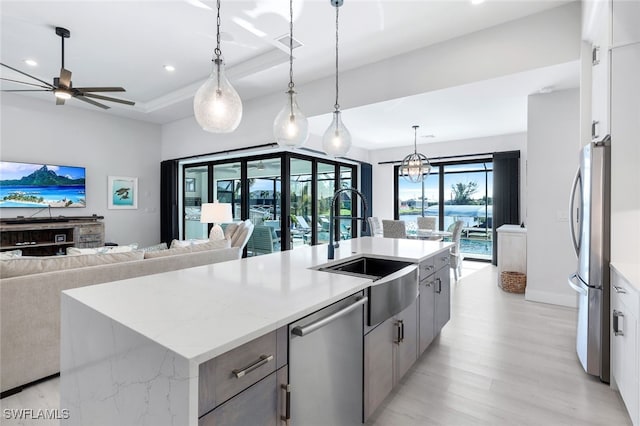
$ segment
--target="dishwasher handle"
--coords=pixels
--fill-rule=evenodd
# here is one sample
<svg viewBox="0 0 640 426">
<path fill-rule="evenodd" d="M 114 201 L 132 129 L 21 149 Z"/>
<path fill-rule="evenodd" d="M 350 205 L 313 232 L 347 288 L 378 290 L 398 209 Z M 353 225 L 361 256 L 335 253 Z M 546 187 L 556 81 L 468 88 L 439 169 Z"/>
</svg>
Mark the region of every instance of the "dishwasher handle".
<svg viewBox="0 0 640 426">
<path fill-rule="evenodd" d="M 334 313 L 303 327 L 299 326 L 294 327 L 291 331 L 292 334 L 298 336 L 304 336 L 309 334 L 323 327 L 329 323 L 341 317 L 346 315 L 361 306 L 368 302 L 368 297 L 363 297 L 358 299 L 350 305 Z"/>
</svg>

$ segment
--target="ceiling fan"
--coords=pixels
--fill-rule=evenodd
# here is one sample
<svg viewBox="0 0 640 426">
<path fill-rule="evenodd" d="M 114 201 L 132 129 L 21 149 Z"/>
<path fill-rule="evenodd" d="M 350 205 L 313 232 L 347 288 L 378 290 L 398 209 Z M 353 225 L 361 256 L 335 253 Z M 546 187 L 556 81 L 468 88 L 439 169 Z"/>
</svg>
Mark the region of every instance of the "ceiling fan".
<svg viewBox="0 0 640 426">
<path fill-rule="evenodd" d="M 42 84 L 38 84 L 5 78 L 0 78 L 2 80 L 40 88 L 38 89 L 2 90 L 2 92 L 29 92 L 46 91 L 53 92 L 56 98 L 56 105 L 64 105 L 66 100 L 74 98 L 104 109 L 109 109 L 110 107 L 92 99 L 121 103 L 134 106 L 135 102 L 115 98 L 91 93 L 92 92 L 125 92 L 125 89 L 121 87 L 72 87 L 71 77 L 72 73 L 64 67 L 64 39 L 70 37 L 70 30 L 60 27 L 55 27 L 55 33 L 61 37 L 62 47 L 62 64 L 59 77 L 55 77 L 52 84 L 24 72 L 2 63 L 0 65 L 32 79 Z"/>
</svg>

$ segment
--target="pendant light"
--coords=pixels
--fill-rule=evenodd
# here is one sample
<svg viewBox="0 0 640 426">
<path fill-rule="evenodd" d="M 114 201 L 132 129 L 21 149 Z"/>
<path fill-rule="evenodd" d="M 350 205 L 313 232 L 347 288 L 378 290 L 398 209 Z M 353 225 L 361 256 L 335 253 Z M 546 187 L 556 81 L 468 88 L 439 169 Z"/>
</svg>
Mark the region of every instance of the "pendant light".
<svg viewBox="0 0 640 426">
<path fill-rule="evenodd" d="M 231 133 L 238 127 L 242 117 L 242 103 L 238 94 L 226 77 L 224 70 L 224 62 L 220 48 L 220 0 L 217 0 L 217 46 L 215 50 L 215 59 L 212 60 L 213 64 L 212 71 L 209 77 L 196 93 L 194 99 L 194 112 L 197 122 L 204 130 L 215 133 Z"/>
<path fill-rule="evenodd" d="M 417 152 L 417 130 L 419 126 L 415 125 L 413 126 L 414 132 L 414 153 L 409 155 L 404 158 L 400 167 L 400 172 L 402 176 L 410 182 L 417 183 L 427 179 L 430 173 L 432 167 L 427 157 L 422 154 Z"/>
<path fill-rule="evenodd" d="M 308 138 L 309 133 L 308 128 L 308 121 L 299 108 L 296 99 L 296 92 L 294 91 L 293 72 L 293 0 L 290 0 L 290 26 L 289 49 L 290 53 L 289 64 L 289 75 L 290 79 L 287 93 L 287 101 L 285 105 L 276 117 L 273 126 L 274 136 L 278 144 L 282 147 L 296 148 L 302 146 Z"/>
<path fill-rule="evenodd" d="M 343 5 L 343 0 L 329 0 L 336 9 L 336 95 L 332 123 L 323 135 L 323 148 L 325 153 L 334 157 L 343 156 L 347 154 L 351 147 L 351 135 L 344 125 L 341 118 L 340 106 L 338 102 L 339 95 L 338 72 L 338 48 L 339 34 L 338 30 L 339 26 L 339 7 Z"/>
</svg>

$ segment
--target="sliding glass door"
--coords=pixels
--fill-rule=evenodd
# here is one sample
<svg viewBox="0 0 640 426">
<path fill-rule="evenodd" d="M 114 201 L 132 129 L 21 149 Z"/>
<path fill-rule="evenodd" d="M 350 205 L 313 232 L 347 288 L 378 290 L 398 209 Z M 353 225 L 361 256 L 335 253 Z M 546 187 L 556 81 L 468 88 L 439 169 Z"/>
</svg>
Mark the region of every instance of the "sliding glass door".
<svg viewBox="0 0 640 426">
<path fill-rule="evenodd" d="M 357 186 L 355 165 L 320 159 L 295 153 L 280 153 L 215 161 L 194 165 L 185 165 L 183 178 L 189 190 L 184 192 L 183 203 L 185 215 L 185 224 L 183 228 L 183 238 L 207 238 L 209 225 L 199 223 L 201 203 L 216 201 L 232 204 L 233 221 L 248 219 L 255 225 L 254 233 L 247 245 L 247 255 L 255 255 L 324 243 L 328 243 L 330 206 L 333 195 L 338 188 Z M 335 205 L 334 215 L 355 216 L 359 210 L 351 205 L 351 192 L 344 192 Z M 342 239 L 351 238 L 356 235 L 355 220 L 343 219 L 333 224 L 336 237 Z"/>
</svg>

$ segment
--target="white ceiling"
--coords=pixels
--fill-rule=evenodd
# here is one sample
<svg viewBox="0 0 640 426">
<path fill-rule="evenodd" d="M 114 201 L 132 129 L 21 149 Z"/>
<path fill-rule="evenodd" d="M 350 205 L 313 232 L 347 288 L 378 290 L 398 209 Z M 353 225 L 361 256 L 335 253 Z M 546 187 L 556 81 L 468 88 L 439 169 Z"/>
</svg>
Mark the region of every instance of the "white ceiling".
<svg viewBox="0 0 640 426">
<path fill-rule="evenodd" d="M 0 1 L 1 39 L 0 61 L 47 81 L 58 75 L 61 63 L 60 40 L 53 28 L 60 25 L 71 30 L 71 38 L 65 41 L 65 67 L 73 72 L 73 86 L 121 86 L 128 90 L 117 97 L 136 101 L 134 108 L 111 103 L 109 113 L 157 123 L 166 123 L 192 115 L 192 100 L 194 93 L 210 72 L 210 62 L 215 44 L 215 1 L 206 0 L 78 1 Z M 546 85 L 576 87 L 578 66 L 543 70 L 510 77 L 503 81 L 489 81 L 359 108 L 344 112 L 357 147 L 360 140 L 372 141 L 379 147 L 413 143 L 413 132 L 404 119 L 401 124 L 385 123 L 391 133 L 384 134 L 372 123 L 387 110 L 405 111 L 411 122 L 422 125 L 421 134 L 436 134 L 436 140 L 521 131 L 526 115 L 515 117 L 526 103 L 526 95 Z M 340 11 L 340 66 L 343 71 L 565 4 L 567 1 L 490 0 L 476 7 L 467 0 L 428 1 L 424 0 L 346 0 Z M 275 40 L 288 33 L 288 2 L 284 0 L 223 0 L 221 8 L 223 37 L 222 48 L 230 78 L 244 100 L 285 90 L 288 79 L 288 47 Z M 327 0 L 294 0 L 295 22 L 294 35 L 303 45 L 295 50 L 295 78 L 297 86 L 334 74 L 335 10 Z M 30 93 L 26 94 L 54 103 L 52 93 Z M 312 129 L 321 134 L 319 122 L 330 122 L 327 118 L 312 119 Z M 64 107 L 94 108 L 71 99 Z M 2 78 L 26 79 L 2 68 Z M 2 81 L 1 89 L 16 89 L 24 86 Z M 37 60 L 39 66 L 29 67 L 23 61 L 28 58 Z M 172 74 L 163 69 L 167 63 L 176 67 Z"/>
</svg>

